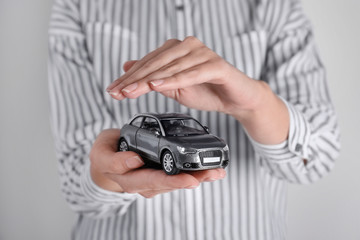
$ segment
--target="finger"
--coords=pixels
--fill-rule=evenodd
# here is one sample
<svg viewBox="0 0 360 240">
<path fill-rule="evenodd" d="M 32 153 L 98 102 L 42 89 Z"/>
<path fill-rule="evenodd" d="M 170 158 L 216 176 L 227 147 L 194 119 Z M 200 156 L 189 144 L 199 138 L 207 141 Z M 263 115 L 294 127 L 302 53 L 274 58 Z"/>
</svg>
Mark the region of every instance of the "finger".
<svg viewBox="0 0 360 240">
<path fill-rule="evenodd" d="M 208 61 L 209 57 L 205 56 L 197 58 L 190 54 L 182 58 L 178 59 L 162 68 L 158 70 L 146 77 L 123 88 L 121 94 L 128 98 L 136 98 L 153 90 L 161 92 L 164 91 L 173 90 L 187 87 L 205 82 L 210 80 L 216 76 L 214 71 L 218 71 L 214 67 L 212 62 Z M 162 86 L 159 86 L 165 82 L 166 79 L 166 84 Z"/>
<path fill-rule="evenodd" d="M 123 174 L 137 168 L 139 168 L 144 165 L 144 163 L 141 158 L 137 153 L 129 151 L 127 152 L 114 152 L 104 151 L 99 148 L 99 152 L 98 157 L 92 157 L 91 164 L 104 174 L 110 173 L 115 174 Z"/>
<path fill-rule="evenodd" d="M 152 90 L 159 92 L 181 89 L 190 87 L 192 86 L 201 84 L 206 82 L 216 84 L 221 84 L 221 73 L 218 69 L 217 63 L 211 61 L 210 62 L 206 62 L 186 70 L 173 75 L 169 77 L 166 77 L 162 79 L 152 80 L 149 85 Z"/>
<path fill-rule="evenodd" d="M 226 175 L 226 171 L 222 168 L 219 168 L 215 169 L 208 170 L 189 172 L 189 174 L 190 174 L 196 178 L 199 182 L 212 181 L 223 179 Z"/>
<path fill-rule="evenodd" d="M 205 46 L 198 40 L 190 41 L 186 39 L 197 39 L 195 38 L 187 38 L 182 42 L 178 42 L 168 46 L 171 46 L 165 49 L 153 58 L 149 59 L 139 68 L 135 72 L 135 73 L 128 77 L 124 82 L 125 85 L 130 83 L 137 79 L 141 79 L 147 76 L 153 72 L 158 70 L 177 59 L 182 58 L 201 46 Z"/>
<path fill-rule="evenodd" d="M 123 68 L 125 72 L 129 71 L 136 62 L 138 62 L 138 60 L 131 60 L 126 62 L 125 62 L 123 66 Z"/>
<path fill-rule="evenodd" d="M 221 168 L 217 168 L 219 169 L 215 169 L 207 170 L 190 172 L 190 171 L 187 173 L 195 177 L 200 182 L 210 182 L 222 179 L 226 176 L 226 171 Z M 172 188 L 171 189 L 153 190 L 147 190 L 139 192 L 139 194 L 146 198 L 152 198 L 159 194 L 161 194 L 169 192 L 176 190 L 177 189 Z M 198 186 L 193 186 L 191 187 L 187 187 L 188 189 L 192 189 Z"/>
<path fill-rule="evenodd" d="M 162 194 L 176 190 L 177 189 L 168 189 L 164 190 L 148 190 L 139 192 L 139 194 L 146 198 L 152 198 L 159 194 Z"/>
<path fill-rule="evenodd" d="M 127 172 L 133 169 L 141 167 L 144 164 L 139 155 L 134 152 L 117 152 L 119 138 L 120 138 L 120 129 L 109 129 L 101 132 L 96 139 L 93 145 L 92 149 L 90 153 L 90 158 L 92 166 L 102 173 L 111 173 L 122 174 Z"/>
<path fill-rule="evenodd" d="M 216 54 L 212 52 L 206 47 L 201 47 L 197 49 L 180 58 L 178 58 L 166 65 L 154 72 L 144 78 L 145 81 L 147 81 L 166 78 L 183 71 L 206 62 L 210 60 Z"/>
<path fill-rule="evenodd" d="M 146 198 L 152 198 L 156 196 L 157 195 L 166 193 L 177 190 L 179 189 L 165 189 L 163 190 L 148 190 L 139 192 L 139 194 Z M 198 186 L 196 186 L 194 187 L 190 187 L 187 189 L 192 189 L 196 187 Z"/>
<path fill-rule="evenodd" d="M 112 174 L 108 175 L 112 180 L 116 182 L 127 192 L 132 193 L 144 191 L 158 190 L 159 191 L 173 189 L 194 188 L 198 186 L 199 182 L 196 178 L 189 174 L 183 173 L 171 176 L 166 174 L 162 170 L 148 169 L 137 169 L 122 175 Z"/>
<path fill-rule="evenodd" d="M 114 154 L 104 162 L 103 167 L 103 172 L 105 173 L 120 174 L 124 174 L 135 169 L 142 167 L 144 164 L 144 162 L 140 156 L 136 153 L 131 151 L 126 151 L 128 152 L 118 152 Z"/>
<path fill-rule="evenodd" d="M 115 87 L 119 85 L 125 79 L 133 74 L 136 70 L 140 68 L 148 61 L 156 56 L 160 53 L 168 48 L 169 48 L 175 44 L 178 44 L 179 40 L 173 39 L 169 39 L 171 40 L 167 40 L 160 48 L 158 48 L 144 56 L 144 57 L 135 63 L 132 68 L 123 75 L 108 86 L 106 90 L 111 93 L 112 96 L 116 95 L 115 92 L 117 91 L 112 91 Z"/>
<path fill-rule="evenodd" d="M 133 92 L 135 90 L 140 86 L 137 82 L 140 79 L 142 79 L 154 72 L 160 69 L 170 63 L 176 59 L 183 57 L 188 54 L 195 49 L 204 46 L 200 41 L 193 37 L 188 37 L 182 42 L 174 45 L 166 49 L 155 57 L 152 58 L 147 61 L 130 76 L 126 78 L 117 86 L 112 89 L 110 93 L 113 94 L 119 94 L 123 90 L 122 94 L 127 93 Z"/>
</svg>

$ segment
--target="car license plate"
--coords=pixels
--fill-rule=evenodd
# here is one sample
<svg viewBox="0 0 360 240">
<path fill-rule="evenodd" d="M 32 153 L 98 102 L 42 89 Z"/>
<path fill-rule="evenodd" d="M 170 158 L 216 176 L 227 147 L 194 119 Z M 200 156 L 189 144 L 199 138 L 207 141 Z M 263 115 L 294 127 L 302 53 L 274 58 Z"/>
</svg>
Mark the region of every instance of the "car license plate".
<svg viewBox="0 0 360 240">
<path fill-rule="evenodd" d="M 204 163 L 212 163 L 219 162 L 220 161 L 220 157 L 204 157 L 203 160 Z"/>
</svg>

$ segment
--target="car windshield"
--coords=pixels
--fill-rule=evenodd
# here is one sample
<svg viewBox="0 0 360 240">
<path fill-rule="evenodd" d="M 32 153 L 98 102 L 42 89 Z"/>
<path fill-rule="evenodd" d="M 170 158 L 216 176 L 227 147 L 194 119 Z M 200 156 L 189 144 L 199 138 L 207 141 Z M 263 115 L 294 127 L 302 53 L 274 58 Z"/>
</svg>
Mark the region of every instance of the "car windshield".
<svg viewBox="0 0 360 240">
<path fill-rule="evenodd" d="M 167 119 L 165 120 L 161 120 L 162 125 L 167 136 L 179 136 L 198 135 L 207 134 L 203 126 L 193 119 Z"/>
</svg>

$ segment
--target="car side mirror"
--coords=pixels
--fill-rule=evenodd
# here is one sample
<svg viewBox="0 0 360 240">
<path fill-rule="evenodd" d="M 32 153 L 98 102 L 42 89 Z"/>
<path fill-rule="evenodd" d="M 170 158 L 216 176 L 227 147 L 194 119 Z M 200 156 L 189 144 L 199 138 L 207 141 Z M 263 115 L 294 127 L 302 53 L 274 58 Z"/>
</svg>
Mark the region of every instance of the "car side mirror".
<svg viewBox="0 0 360 240">
<path fill-rule="evenodd" d="M 204 130 L 205 129 L 207 133 L 210 133 L 209 128 L 206 126 L 204 126 Z"/>
</svg>

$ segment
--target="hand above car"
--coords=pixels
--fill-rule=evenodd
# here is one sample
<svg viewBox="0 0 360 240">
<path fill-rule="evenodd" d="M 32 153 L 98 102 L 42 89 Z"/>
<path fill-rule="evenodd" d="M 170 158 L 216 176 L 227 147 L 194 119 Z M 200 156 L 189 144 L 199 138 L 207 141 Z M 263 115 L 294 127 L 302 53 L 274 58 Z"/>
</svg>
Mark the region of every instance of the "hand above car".
<svg viewBox="0 0 360 240">
<path fill-rule="evenodd" d="M 248 110 L 254 107 L 260 100 L 258 93 L 262 87 L 260 83 L 250 78 L 230 64 L 206 46 L 201 41 L 196 38 L 191 36 L 186 38 L 182 41 L 174 39 L 167 40 L 164 45 L 150 53 L 138 61 L 131 61 L 126 66 L 128 71 L 109 86 L 107 90 L 113 98 L 120 100 L 126 98 L 136 98 L 153 90 L 161 93 L 168 97 L 173 98 L 180 103 L 188 107 L 200 110 L 224 112 L 231 115 L 240 110 Z M 197 102 L 192 100 L 197 98 Z"/>
</svg>

